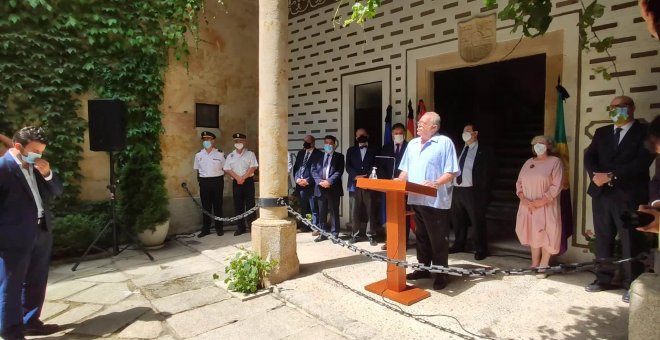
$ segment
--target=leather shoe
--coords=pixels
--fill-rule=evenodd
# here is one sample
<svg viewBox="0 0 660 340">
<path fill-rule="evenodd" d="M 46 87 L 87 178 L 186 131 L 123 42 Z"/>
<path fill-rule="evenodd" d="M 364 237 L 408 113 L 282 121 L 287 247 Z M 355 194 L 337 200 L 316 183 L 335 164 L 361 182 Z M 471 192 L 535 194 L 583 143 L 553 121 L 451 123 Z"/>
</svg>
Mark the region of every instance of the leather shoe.
<svg viewBox="0 0 660 340">
<path fill-rule="evenodd" d="M 58 332 L 62 329 L 59 325 L 55 324 L 42 324 L 38 326 L 27 326 L 25 329 L 24 333 L 27 335 L 33 335 L 37 336 L 50 335 Z"/>
<path fill-rule="evenodd" d="M 318 237 L 314 239 L 314 242 L 320 242 L 328 239 L 327 237 L 323 235 L 319 235 Z"/>
<path fill-rule="evenodd" d="M 384 244 L 381 246 L 381 250 L 387 250 L 387 246 L 388 245 Z"/>
<path fill-rule="evenodd" d="M 444 289 L 447 285 L 447 279 L 445 275 L 440 274 L 438 275 L 437 275 L 433 283 L 433 289 L 436 290 L 440 290 Z"/>
<path fill-rule="evenodd" d="M 349 244 L 353 244 L 357 243 L 357 238 L 353 237 L 351 237 L 348 241 Z"/>
<path fill-rule="evenodd" d="M 626 290 L 622 296 L 622 301 L 625 303 L 630 303 L 630 290 Z"/>
<path fill-rule="evenodd" d="M 222 229 L 216 228 L 216 232 L 217 236 L 223 236 L 224 234 L 224 230 Z"/>
<path fill-rule="evenodd" d="M 616 289 L 617 288 L 613 285 L 604 283 L 600 283 L 596 280 L 590 284 L 585 287 L 586 292 L 597 292 Z"/>
<path fill-rule="evenodd" d="M 238 236 L 243 234 L 246 232 L 243 230 L 238 229 L 238 231 L 237 229 L 234 233 L 234 236 Z"/>
<path fill-rule="evenodd" d="M 199 238 L 206 237 L 204 236 L 210 235 L 210 231 L 208 231 L 204 230 L 200 232 L 197 236 Z"/>
<path fill-rule="evenodd" d="M 416 270 L 411 273 L 407 274 L 406 275 L 406 279 L 409 280 L 413 281 L 415 280 L 427 278 L 430 278 L 431 276 L 429 271 L 421 270 Z"/>
<path fill-rule="evenodd" d="M 376 242 L 375 238 L 371 237 L 368 238 L 370 246 L 377 246 L 378 243 Z"/>
<path fill-rule="evenodd" d="M 464 247 L 462 247 L 454 245 L 449 248 L 449 254 L 464 252 L 465 251 Z"/>
<path fill-rule="evenodd" d="M 482 260 L 486 258 L 488 256 L 486 252 L 481 252 L 477 251 L 479 252 L 475 252 L 474 256 L 475 260 Z"/>
<path fill-rule="evenodd" d="M 320 234 L 320 232 L 318 231 L 313 231 L 312 234 L 312 236 L 319 236 Z"/>
</svg>

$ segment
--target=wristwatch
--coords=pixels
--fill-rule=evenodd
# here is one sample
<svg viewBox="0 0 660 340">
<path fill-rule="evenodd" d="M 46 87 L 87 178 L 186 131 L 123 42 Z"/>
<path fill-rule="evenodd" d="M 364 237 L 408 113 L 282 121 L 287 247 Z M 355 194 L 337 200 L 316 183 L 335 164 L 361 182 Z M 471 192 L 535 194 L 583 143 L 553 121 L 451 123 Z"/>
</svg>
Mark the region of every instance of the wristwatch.
<svg viewBox="0 0 660 340">
<path fill-rule="evenodd" d="M 613 181 L 616 180 L 616 176 L 612 173 L 614 172 L 609 172 L 608 171 L 607 176 L 610 180 L 607 184 L 608 184 L 608 186 L 612 187 L 613 185 Z"/>
</svg>

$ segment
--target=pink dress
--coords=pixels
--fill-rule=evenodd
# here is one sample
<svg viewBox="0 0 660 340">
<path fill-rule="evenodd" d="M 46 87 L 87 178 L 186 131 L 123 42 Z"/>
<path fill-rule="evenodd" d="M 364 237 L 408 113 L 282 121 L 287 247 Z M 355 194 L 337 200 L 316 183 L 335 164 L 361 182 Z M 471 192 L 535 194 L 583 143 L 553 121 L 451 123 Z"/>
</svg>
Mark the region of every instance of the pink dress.
<svg viewBox="0 0 660 340">
<path fill-rule="evenodd" d="M 520 196 L 521 192 L 525 198 L 532 201 L 544 198 L 551 199 L 551 202 L 531 212 L 529 208 L 521 203 L 518 210 L 516 224 L 516 233 L 522 245 L 526 245 L 535 248 L 543 248 L 553 254 L 557 254 L 560 250 L 562 230 L 559 197 L 562 183 L 563 167 L 560 158 L 549 156 L 544 160 L 539 160 L 532 158 L 526 161 L 521 170 L 516 185 L 516 194 Z"/>
</svg>

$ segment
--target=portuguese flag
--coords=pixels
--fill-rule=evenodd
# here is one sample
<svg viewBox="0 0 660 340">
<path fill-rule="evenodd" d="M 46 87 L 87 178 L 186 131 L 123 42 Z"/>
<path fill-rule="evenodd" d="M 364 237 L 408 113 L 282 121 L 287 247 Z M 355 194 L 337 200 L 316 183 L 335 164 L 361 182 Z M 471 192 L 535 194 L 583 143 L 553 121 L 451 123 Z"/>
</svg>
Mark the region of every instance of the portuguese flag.
<svg viewBox="0 0 660 340">
<path fill-rule="evenodd" d="M 561 245 L 559 255 L 563 254 L 567 249 L 567 241 L 573 232 L 573 219 L 569 179 L 569 154 L 565 129 L 564 110 L 563 104 L 565 100 L 569 95 L 565 88 L 558 84 L 556 88 L 558 93 L 557 97 L 557 101 L 555 135 L 554 135 L 558 156 L 562 160 L 564 177 L 563 176 L 562 190 L 560 194 L 560 198 L 561 220 L 562 226 Z"/>
</svg>

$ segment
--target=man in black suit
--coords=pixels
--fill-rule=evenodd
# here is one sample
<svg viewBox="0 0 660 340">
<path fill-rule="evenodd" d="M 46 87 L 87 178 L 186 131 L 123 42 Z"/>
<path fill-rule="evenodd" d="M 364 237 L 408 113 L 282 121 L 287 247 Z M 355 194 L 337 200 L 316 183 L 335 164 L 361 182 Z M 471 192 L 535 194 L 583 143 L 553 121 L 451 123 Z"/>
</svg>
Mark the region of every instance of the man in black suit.
<svg viewBox="0 0 660 340">
<path fill-rule="evenodd" d="M 647 225 L 637 228 L 638 230 L 651 233 L 660 233 L 660 224 L 659 226 L 660 214 L 660 115 L 657 115 L 650 124 L 649 131 L 649 149 L 655 154 L 655 173 L 649 185 L 649 205 L 643 205 L 639 207 L 639 211 L 652 215 L 655 217 L 653 221 Z M 660 255 L 657 255 L 655 263 L 656 268 L 660 267 Z M 656 254 L 660 251 L 660 250 L 656 250 Z"/>
<path fill-rule="evenodd" d="M 492 177 L 491 168 L 493 157 L 492 149 L 486 145 L 478 143 L 478 130 L 474 123 L 469 123 L 463 129 L 462 138 L 465 143 L 459 156 L 459 168 L 461 172 L 454 180 L 454 189 L 451 210 L 452 225 L 455 233 L 455 241 L 448 253 L 465 252 L 468 230 L 468 225 L 473 225 L 475 233 L 475 260 L 483 260 L 488 254 L 487 241 L 486 220 L 485 216 L 490 194 L 490 185 Z"/>
<path fill-rule="evenodd" d="M 296 185 L 295 189 L 300 198 L 301 213 L 304 217 L 308 214 L 312 214 L 312 224 L 318 225 L 318 207 L 314 193 L 314 189 L 316 185 L 311 170 L 312 166 L 317 160 L 323 156 L 323 153 L 315 148 L 315 138 L 311 135 L 307 135 L 304 139 L 303 148 L 297 154 L 293 168 L 293 172 Z"/>
<path fill-rule="evenodd" d="M 348 180 L 347 187 L 349 194 L 353 199 L 352 220 L 352 236 L 349 243 L 355 243 L 361 237 L 361 233 L 366 229 L 366 236 L 373 247 L 377 244 L 375 240 L 377 230 L 376 228 L 378 208 L 377 207 L 377 193 L 371 190 L 357 188 L 356 183 L 356 179 L 362 177 L 368 177 L 376 163 L 375 156 L 379 153 L 373 148 L 369 147 L 368 140 L 368 135 L 365 129 L 360 128 L 355 131 L 355 137 L 358 144 L 349 148 L 346 157 L 346 170 L 348 174 Z M 368 219 L 368 227 L 364 221 Z"/>
<path fill-rule="evenodd" d="M 379 173 L 379 178 L 398 178 L 401 171 L 398 168 L 407 147 L 408 143 L 405 139 L 406 130 L 403 124 L 397 123 L 392 126 L 392 138 L 393 142 L 385 144 L 381 150 L 381 156 L 387 158 L 381 158 L 379 162 L 379 169 L 383 169 L 377 173 Z M 406 240 L 408 240 L 411 226 L 410 222 L 411 220 L 410 216 L 406 216 Z M 387 250 L 386 245 L 382 245 L 381 250 Z"/>
<path fill-rule="evenodd" d="M 626 227 L 621 217 L 622 213 L 636 210 L 639 205 L 648 202 L 649 167 L 654 157 L 644 146 L 647 136 L 647 127 L 634 119 L 635 106 L 633 100 L 626 96 L 620 96 L 613 99 L 609 107 L 610 117 L 614 123 L 597 129 L 584 157 L 586 169 L 592 180 L 587 193 L 592 197 L 593 217 L 596 241 L 596 258 L 608 258 L 613 256 L 615 238 L 618 233 L 621 244 L 623 258 L 634 257 L 643 250 L 644 242 L 642 235 L 639 231 Z M 609 268 L 599 268 L 596 280 L 584 288 L 589 292 L 596 292 L 613 288 L 611 281 L 614 272 Z M 626 291 L 622 298 L 624 302 L 629 302 L 629 289 L 631 282 L 644 271 L 640 262 L 627 262 L 622 265 L 624 270 L 624 279 L 623 284 Z"/>
<path fill-rule="evenodd" d="M 331 232 L 335 237 L 339 237 L 339 228 L 340 224 L 339 215 L 339 208 L 340 198 L 343 194 L 341 177 L 344 170 L 344 157 L 341 153 L 335 152 L 337 141 L 336 137 L 327 134 L 324 139 L 324 154 L 316 160 L 311 169 L 313 178 L 316 184 L 314 194 L 319 205 L 319 211 L 318 224 L 323 230 Z M 332 217 L 332 225 L 329 231 L 327 225 L 327 215 L 329 211 Z M 319 235 L 314 242 L 320 242 L 327 239 L 324 235 Z"/>
</svg>

